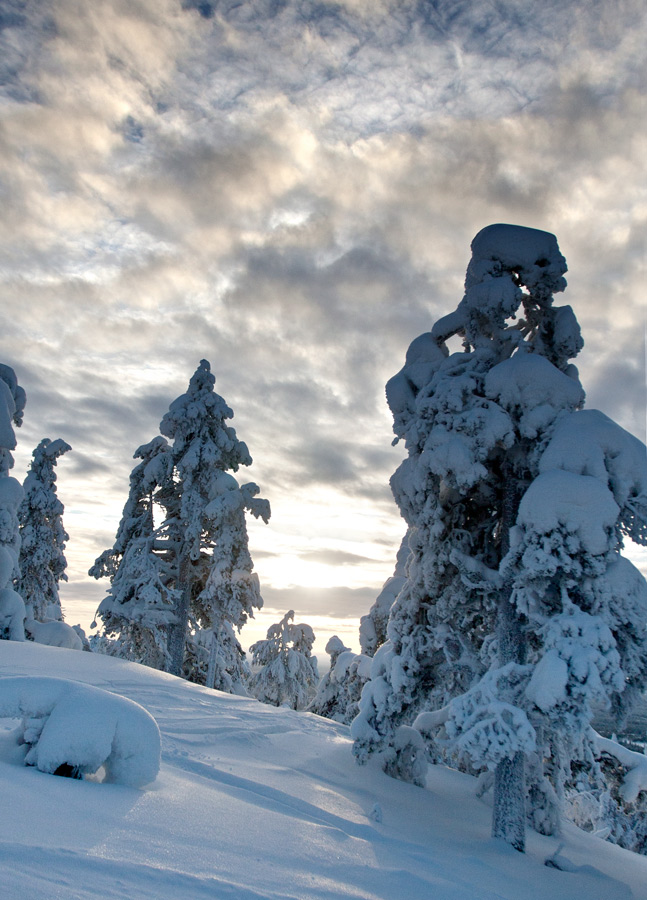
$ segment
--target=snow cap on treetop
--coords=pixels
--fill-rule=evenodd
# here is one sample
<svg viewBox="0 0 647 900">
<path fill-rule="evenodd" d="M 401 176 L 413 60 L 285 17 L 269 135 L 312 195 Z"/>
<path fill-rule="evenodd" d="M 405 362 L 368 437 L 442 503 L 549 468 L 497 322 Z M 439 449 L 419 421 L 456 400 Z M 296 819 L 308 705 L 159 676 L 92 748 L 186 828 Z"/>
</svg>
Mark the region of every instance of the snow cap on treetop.
<svg viewBox="0 0 647 900">
<path fill-rule="evenodd" d="M 556 237 L 551 233 L 526 227 L 506 224 L 493 224 L 481 230 L 471 242 L 472 257 L 467 269 L 465 284 L 466 291 L 489 276 L 496 276 L 503 270 L 513 271 L 518 274 L 520 282 L 532 289 L 542 283 L 553 293 L 564 291 L 567 281 L 562 277 L 567 270 L 566 262 L 559 249 Z"/>
<path fill-rule="evenodd" d="M 11 414 L 15 425 L 19 427 L 22 425 L 23 417 L 23 413 L 26 401 L 26 395 L 24 389 L 18 385 L 17 378 L 13 369 L 5 364 L 0 364 L 0 381 L 4 382 L 9 389 L 13 400 L 13 410 Z"/>
<path fill-rule="evenodd" d="M 37 450 L 40 450 L 44 456 L 50 459 L 56 459 L 72 449 L 70 445 L 62 439 L 59 438 L 52 441 L 50 438 L 44 438 L 38 446 Z"/>
</svg>

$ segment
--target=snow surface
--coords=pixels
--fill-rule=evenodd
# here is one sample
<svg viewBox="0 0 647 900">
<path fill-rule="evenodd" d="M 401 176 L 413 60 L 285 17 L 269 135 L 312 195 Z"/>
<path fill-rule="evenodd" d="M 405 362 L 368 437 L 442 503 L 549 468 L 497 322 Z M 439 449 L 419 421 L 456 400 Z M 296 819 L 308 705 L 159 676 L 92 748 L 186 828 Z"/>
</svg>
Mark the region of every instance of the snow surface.
<svg viewBox="0 0 647 900">
<path fill-rule="evenodd" d="M 10 735 L 16 721 L 0 719 L 0 778 L 4 807 L 12 812 L 1 819 L 0 883 L 2 900 L 118 900 L 202 900 L 280 898 L 390 900 L 641 900 L 647 897 L 647 860 L 566 825 L 558 860 L 569 872 L 547 867 L 543 862 L 558 851 L 559 840 L 530 833 L 525 856 L 490 838 L 491 811 L 485 801 L 475 799 L 476 779 L 441 767 L 430 767 L 426 790 L 391 779 L 374 766 L 357 767 L 352 757 L 347 727 L 312 715 L 263 705 L 254 700 L 217 693 L 151 669 L 106 656 L 6 641 L 0 643 L 0 675 L 58 676 L 92 684 L 133 699 L 154 714 L 162 732 L 162 766 L 157 780 L 145 790 L 51 776 L 22 765 L 23 751 Z"/>
</svg>

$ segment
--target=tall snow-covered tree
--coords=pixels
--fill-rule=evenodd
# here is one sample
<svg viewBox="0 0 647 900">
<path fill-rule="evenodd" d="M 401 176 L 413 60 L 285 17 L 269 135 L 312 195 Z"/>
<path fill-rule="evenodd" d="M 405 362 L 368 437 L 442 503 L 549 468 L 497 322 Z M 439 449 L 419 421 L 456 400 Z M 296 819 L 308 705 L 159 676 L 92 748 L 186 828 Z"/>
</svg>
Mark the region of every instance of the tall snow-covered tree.
<svg viewBox="0 0 647 900">
<path fill-rule="evenodd" d="M 375 654 L 371 681 L 363 693 L 360 714 L 352 725 L 358 759 L 379 750 L 387 770 L 414 781 L 423 778 L 421 731 L 431 739 L 428 748 L 434 757 L 434 729 L 443 725 L 456 754 L 495 775 L 493 833 L 520 849 L 524 847 L 526 771 L 529 775 L 530 805 L 536 824 L 548 831 L 554 822 L 569 758 L 591 759 L 594 753 L 588 731 L 593 700 L 613 700 L 619 708 L 628 693 L 645 685 L 647 657 L 644 635 L 647 600 L 635 569 L 620 556 L 623 534 L 645 543 L 647 468 L 642 444 L 599 413 L 583 411 L 584 393 L 571 360 L 583 345 L 572 309 L 553 305 L 553 294 L 564 289 L 566 265 L 553 234 L 500 224 L 482 230 L 473 241 L 462 303 L 410 346 L 404 368 L 386 385 L 397 437 L 405 440 L 409 454 L 391 480 L 394 496 L 410 529 L 408 578 L 391 612 L 387 643 Z M 464 350 L 450 354 L 446 340 L 460 334 Z M 629 603 L 618 587 L 632 583 Z"/>
<path fill-rule="evenodd" d="M 24 496 L 18 512 L 21 542 L 19 561 L 20 577 L 16 583 L 16 589 L 25 603 L 28 618 L 42 622 L 48 619 L 63 621 L 58 587 L 60 580 L 67 580 L 66 570 L 65 545 L 69 537 L 63 526 L 64 507 L 57 495 L 55 467 L 59 458 L 71 449 L 70 445 L 60 439 L 52 441 L 45 437 L 33 452 L 30 468 L 23 484 Z"/>
<path fill-rule="evenodd" d="M 318 681 L 317 661 L 311 652 L 315 637 L 311 626 L 301 623 L 294 623 L 294 610 L 289 610 L 280 622 L 273 625 L 268 629 L 266 639 L 258 641 L 250 647 L 253 665 L 261 667 L 254 676 L 250 686 L 252 694 L 262 702 L 276 706 L 288 706 L 293 709 L 304 709 L 313 697 Z"/>
<path fill-rule="evenodd" d="M 0 363 L 0 639 L 25 640 L 24 625 L 25 610 L 22 598 L 12 587 L 12 581 L 19 576 L 18 564 L 20 548 L 18 510 L 23 497 L 23 489 L 19 482 L 8 474 L 14 463 L 12 452 L 16 446 L 14 426 L 18 427 L 22 424 L 23 414 L 26 399 L 24 390 L 18 384 L 14 371 L 8 366 Z"/>
<path fill-rule="evenodd" d="M 180 594 L 175 610 L 176 620 L 169 633 L 170 672 L 181 674 L 187 641 L 205 631 L 210 631 L 207 672 L 202 674 L 195 658 L 188 676 L 195 680 L 208 680 L 211 686 L 228 690 L 243 683 L 246 676 L 245 661 L 232 628 L 239 630 L 262 604 L 257 577 L 252 571 L 244 513 L 245 509 L 267 522 L 270 515 L 269 503 L 256 497 L 259 488 L 253 483 L 240 486 L 229 472 L 251 464 L 252 460 L 246 445 L 226 422 L 234 413 L 214 390 L 215 379 L 206 360 L 202 360 L 191 380 L 187 391 L 172 403 L 160 426 L 161 433 L 171 440 L 177 494 L 163 502 L 167 509 L 170 536 L 176 545 L 177 587 Z"/>
<path fill-rule="evenodd" d="M 159 428 L 172 444 L 160 437 L 136 451 L 142 462 L 132 472 L 130 494 L 113 548 L 100 556 L 90 574 L 111 576 L 111 589 L 98 610 L 104 621 L 104 635 L 114 641 L 109 650 L 222 690 L 242 692 L 250 671 L 236 633 L 263 603 L 248 547 L 245 512 L 268 521 L 270 514 L 269 502 L 258 498 L 258 487 L 252 483 L 240 486 L 230 472 L 252 462 L 246 446 L 226 422 L 234 414 L 214 389 L 215 379 L 204 359 L 191 379 L 187 392 L 173 401 Z"/>
</svg>

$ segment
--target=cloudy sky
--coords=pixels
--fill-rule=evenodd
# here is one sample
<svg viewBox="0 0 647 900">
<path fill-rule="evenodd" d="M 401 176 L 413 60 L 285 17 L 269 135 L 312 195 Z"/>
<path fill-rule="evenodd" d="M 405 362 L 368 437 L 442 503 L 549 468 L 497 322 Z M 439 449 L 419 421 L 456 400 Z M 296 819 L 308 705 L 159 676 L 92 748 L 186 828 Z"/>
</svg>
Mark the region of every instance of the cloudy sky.
<svg viewBox="0 0 647 900">
<path fill-rule="evenodd" d="M 589 402 L 645 440 L 645 273 L 647 118 L 647 25 L 643 0 L 338 0 L 0 0 L 0 361 L 13 366 L 29 398 L 14 473 L 22 479 L 33 448 L 43 436 L 68 440 L 74 451 L 59 461 L 59 494 L 66 507 L 70 583 L 62 592 L 69 622 L 88 621 L 106 586 L 85 576 L 97 553 L 111 545 L 124 501 L 135 447 L 157 435 L 159 420 L 203 358 L 210 360 L 220 392 L 235 411 L 234 425 L 255 459 L 248 474 L 272 504 L 272 524 L 251 527 L 251 547 L 267 604 L 259 628 L 291 606 L 325 638 L 334 630 L 356 647 L 356 626 L 392 568 L 403 527 L 387 484 L 404 451 L 394 446 L 383 384 L 401 367 L 408 343 L 459 302 L 471 238 L 486 224 L 505 221 L 553 231 L 570 266 L 566 296 L 581 322 L 586 346 L 578 361 Z M 260 634 L 242 632 L 245 645 Z"/>
</svg>

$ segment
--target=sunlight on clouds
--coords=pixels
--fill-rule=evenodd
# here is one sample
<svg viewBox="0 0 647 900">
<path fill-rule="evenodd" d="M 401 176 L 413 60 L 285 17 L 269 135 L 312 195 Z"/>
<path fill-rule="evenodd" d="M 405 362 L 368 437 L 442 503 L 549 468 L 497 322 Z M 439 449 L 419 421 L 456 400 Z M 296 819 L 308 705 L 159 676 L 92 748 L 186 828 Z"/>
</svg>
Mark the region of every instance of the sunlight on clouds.
<svg viewBox="0 0 647 900">
<path fill-rule="evenodd" d="M 303 561 L 297 556 L 286 553 L 279 558 L 258 560 L 256 568 L 263 582 L 275 588 L 280 588 L 300 586 L 326 588 L 332 588 L 342 584 L 350 588 L 359 588 L 371 583 L 380 584 L 380 579 L 383 574 L 382 582 L 391 575 L 395 564 L 395 560 L 385 563 L 375 563 L 356 567 L 346 566 L 342 567 Z"/>
<path fill-rule="evenodd" d="M 555 232 L 570 268 L 565 298 L 581 320 L 586 346 L 578 363 L 590 401 L 644 438 L 645 387 L 643 345 L 635 321 L 644 321 L 645 152 L 644 10 L 632 0 L 616 8 L 604 3 L 421 4 L 389 1 L 275 5 L 274 16 L 261 3 L 220 4 L 210 19 L 169 0 L 100 0 L 90 5 L 68 0 L 47 4 L 53 26 L 43 24 L 42 4 L 24 0 L 25 28 L 6 28 L 5 58 L 0 55 L 2 199 L 0 266 L 2 361 L 14 365 L 29 398 L 15 469 L 20 478 L 41 436 L 67 438 L 75 450 L 60 464 L 59 489 L 67 510 L 72 594 L 81 601 L 88 566 L 113 538 L 127 493 L 133 450 L 156 434 L 160 416 L 185 387 L 200 358 L 210 359 L 220 392 L 236 414 L 234 425 L 256 462 L 239 480 L 255 480 L 274 508 L 270 526 L 250 525 L 252 555 L 264 584 L 368 588 L 364 603 L 392 571 L 404 525 L 389 495 L 388 481 L 404 451 L 394 447 L 383 384 L 401 367 L 408 343 L 459 301 L 471 238 L 490 221 L 514 222 Z"/>
</svg>

